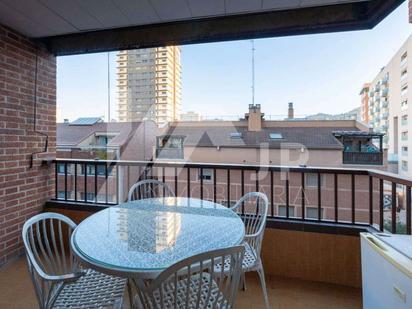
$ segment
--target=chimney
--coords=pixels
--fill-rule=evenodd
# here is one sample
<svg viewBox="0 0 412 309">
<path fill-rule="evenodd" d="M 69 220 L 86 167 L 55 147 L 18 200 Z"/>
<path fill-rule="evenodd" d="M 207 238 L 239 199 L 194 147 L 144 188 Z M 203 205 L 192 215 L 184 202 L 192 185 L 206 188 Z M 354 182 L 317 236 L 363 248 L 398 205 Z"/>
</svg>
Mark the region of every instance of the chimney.
<svg viewBox="0 0 412 309">
<path fill-rule="evenodd" d="M 249 107 L 249 111 L 250 112 L 245 115 L 247 120 L 248 120 L 248 131 L 252 131 L 256 132 L 261 131 L 262 127 L 262 120 L 264 115 L 265 114 L 261 113 L 261 108 L 260 104 L 250 104 Z"/>
<path fill-rule="evenodd" d="M 293 102 L 289 102 L 288 105 L 288 119 L 293 119 L 294 117 L 294 113 Z"/>
</svg>

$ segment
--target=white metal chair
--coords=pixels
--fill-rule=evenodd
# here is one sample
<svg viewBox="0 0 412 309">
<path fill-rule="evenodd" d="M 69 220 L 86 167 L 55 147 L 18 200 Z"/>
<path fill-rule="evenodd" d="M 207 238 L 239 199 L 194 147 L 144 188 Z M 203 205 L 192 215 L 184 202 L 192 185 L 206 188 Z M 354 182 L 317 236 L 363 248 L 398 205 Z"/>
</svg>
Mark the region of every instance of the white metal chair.
<svg viewBox="0 0 412 309">
<path fill-rule="evenodd" d="M 23 227 L 22 235 L 26 253 L 28 269 L 33 282 L 40 309 L 59 308 L 121 308 L 123 301 L 123 294 L 125 290 L 126 280 L 121 278 L 114 277 L 97 272 L 90 269 L 82 269 L 74 256 L 70 247 L 70 237 L 76 225 L 72 220 L 60 214 L 54 213 L 44 213 L 35 216 L 26 221 Z"/>
<path fill-rule="evenodd" d="M 251 192 L 244 195 L 231 209 L 241 215 L 245 226 L 245 236 L 244 240 L 245 252 L 245 256 L 243 260 L 242 271 L 242 279 L 243 289 L 246 289 L 245 274 L 247 272 L 256 271 L 259 276 L 262 288 L 264 299 L 266 309 L 270 309 L 268 298 L 262 261 L 260 256 L 267 216 L 268 208 L 268 200 L 265 194 L 258 192 Z M 218 273 L 222 269 L 226 273 L 230 266 L 230 260 L 224 260 L 223 268 L 221 264 L 217 265 L 217 269 Z"/>
<path fill-rule="evenodd" d="M 204 253 L 187 258 L 171 266 L 165 270 L 153 281 L 145 284 L 141 281 L 137 281 L 138 289 L 138 294 L 144 309 L 222 309 L 234 309 L 241 272 L 242 262 L 244 254 L 244 246 L 236 246 L 228 248 L 221 249 Z M 228 259 L 231 262 L 226 274 L 222 272 L 218 273 L 215 268 L 218 262 Z"/>
<path fill-rule="evenodd" d="M 128 193 L 128 202 L 135 200 L 151 198 L 162 197 L 176 197 L 173 191 L 168 184 L 165 183 L 158 180 L 152 179 L 147 179 L 138 182 L 133 185 L 130 189 Z"/>
</svg>

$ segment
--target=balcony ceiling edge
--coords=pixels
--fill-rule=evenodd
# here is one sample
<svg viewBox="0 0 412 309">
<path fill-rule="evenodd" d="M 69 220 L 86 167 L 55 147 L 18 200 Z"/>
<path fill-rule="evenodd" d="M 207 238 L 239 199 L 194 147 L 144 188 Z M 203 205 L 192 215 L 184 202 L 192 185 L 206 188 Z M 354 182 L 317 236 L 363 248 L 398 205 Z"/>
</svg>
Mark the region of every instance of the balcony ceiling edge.
<svg viewBox="0 0 412 309">
<path fill-rule="evenodd" d="M 58 56 L 132 49 L 141 48 L 148 48 L 169 45 L 179 45 L 225 41 L 274 37 L 344 31 L 371 29 L 401 4 L 405 0 L 372 0 L 363 2 L 349 3 L 276 11 L 198 19 L 140 26 L 111 29 L 40 38 L 52 53 Z"/>
</svg>

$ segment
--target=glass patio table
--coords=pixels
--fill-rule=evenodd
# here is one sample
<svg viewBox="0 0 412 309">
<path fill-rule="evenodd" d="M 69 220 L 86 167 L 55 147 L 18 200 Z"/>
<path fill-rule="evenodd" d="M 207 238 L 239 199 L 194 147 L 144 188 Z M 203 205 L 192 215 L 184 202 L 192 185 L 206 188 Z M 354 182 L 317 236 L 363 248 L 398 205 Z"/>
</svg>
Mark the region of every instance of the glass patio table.
<svg viewBox="0 0 412 309">
<path fill-rule="evenodd" d="M 149 279 L 156 277 L 161 271 L 184 258 L 208 251 L 240 244 L 243 240 L 245 231 L 243 222 L 236 213 L 222 205 L 207 201 L 191 198 L 180 198 L 168 197 L 166 198 L 144 199 L 126 203 L 103 210 L 89 217 L 80 223 L 72 234 L 71 244 L 74 251 L 81 261 L 90 267 L 105 273 L 132 278 Z"/>
</svg>

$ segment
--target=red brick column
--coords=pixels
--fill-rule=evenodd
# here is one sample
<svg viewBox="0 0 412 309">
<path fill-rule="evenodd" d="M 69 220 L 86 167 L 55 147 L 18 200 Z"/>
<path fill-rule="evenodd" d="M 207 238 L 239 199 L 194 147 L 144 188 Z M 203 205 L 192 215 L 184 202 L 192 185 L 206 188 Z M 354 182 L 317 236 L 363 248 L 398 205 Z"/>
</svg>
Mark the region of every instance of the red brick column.
<svg viewBox="0 0 412 309">
<path fill-rule="evenodd" d="M 21 229 L 25 221 L 42 210 L 44 203 L 52 194 L 54 178 L 51 168 L 41 165 L 41 160 L 46 156 L 55 156 L 56 128 L 56 61 L 54 56 L 50 54 L 41 46 L 28 38 L 0 25 L 0 265 L 21 253 L 22 247 Z M 49 144 L 47 153 L 35 155 L 33 166 L 30 169 L 30 160 L 32 153 L 44 150 L 46 137 L 34 131 L 35 130 L 48 135 Z M 34 128 L 35 98 L 36 54 L 38 58 L 37 63 L 37 83 L 36 128 Z"/>
</svg>

